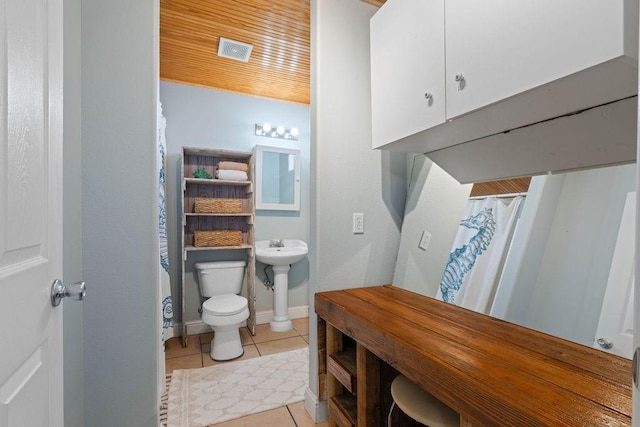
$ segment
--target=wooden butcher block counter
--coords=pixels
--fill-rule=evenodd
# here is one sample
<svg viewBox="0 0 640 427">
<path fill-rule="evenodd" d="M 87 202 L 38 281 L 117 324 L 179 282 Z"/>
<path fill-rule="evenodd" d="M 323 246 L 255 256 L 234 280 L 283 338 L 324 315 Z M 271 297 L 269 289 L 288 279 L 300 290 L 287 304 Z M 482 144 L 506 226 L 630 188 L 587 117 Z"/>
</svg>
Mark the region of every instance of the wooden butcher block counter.
<svg viewBox="0 0 640 427">
<path fill-rule="evenodd" d="M 632 402 L 631 381 L 631 364 L 629 360 L 541 333 L 392 286 L 379 286 L 317 293 L 315 297 L 315 310 L 318 316 L 319 385 L 321 398 L 327 398 L 331 425 L 380 426 L 386 423 L 389 382 L 379 373 L 387 367 L 404 375 L 460 414 L 462 426 L 630 426 Z"/>
</svg>

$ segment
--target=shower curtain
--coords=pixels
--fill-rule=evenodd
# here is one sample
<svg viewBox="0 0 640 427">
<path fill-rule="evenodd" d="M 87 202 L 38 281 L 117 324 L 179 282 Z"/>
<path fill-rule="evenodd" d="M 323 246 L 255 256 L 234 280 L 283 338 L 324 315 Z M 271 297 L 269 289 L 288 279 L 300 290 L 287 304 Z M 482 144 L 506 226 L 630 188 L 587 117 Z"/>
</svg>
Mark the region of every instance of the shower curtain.
<svg viewBox="0 0 640 427">
<path fill-rule="evenodd" d="M 166 214 L 165 191 L 165 163 L 166 141 L 165 136 L 166 120 L 162 113 L 162 107 L 159 101 L 158 103 L 157 133 L 158 137 L 158 186 L 159 192 L 158 197 L 159 219 L 159 238 L 160 284 L 159 282 L 162 308 L 162 338 L 163 342 L 173 336 L 173 313 L 169 271 L 167 233 Z"/>
<path fill-rule="evenodd" d="M 509 247 L 519 208 L 524 197 L 519 196 L 512 199 L 501 199 L 494 197 L 477 200 L 469 200 L 444 271 L 436 297 L 437 299 L 480 312 L 488 313 L 491 307 L 506 253 Z"/>
</svg>

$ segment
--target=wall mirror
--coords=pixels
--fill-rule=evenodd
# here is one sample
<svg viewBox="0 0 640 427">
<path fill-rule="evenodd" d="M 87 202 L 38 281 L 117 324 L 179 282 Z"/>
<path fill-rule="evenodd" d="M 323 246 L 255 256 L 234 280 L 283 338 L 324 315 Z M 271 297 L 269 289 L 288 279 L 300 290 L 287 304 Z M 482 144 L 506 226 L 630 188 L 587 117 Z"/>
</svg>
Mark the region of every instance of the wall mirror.
<svg viewBox="0 0 640 427">
<path fill-rule="evenodd" d="M 254 150 L 255 164 L 255 175 L 256 191 L 255 195 L 256 209 L 261 210 L 275 210 L 300 211 L 300 151 L 293 149 L 257 145 Z"/>
<path fill-rule="evenodd" d="M 529 190 L 521 204 L 510 245 L 502 261 L 501 271 L 493 285 L 491 303 L 485 313 L 517 324 L 584 345 L 627 357 L 626 350 L 631 350 L 633 301 L 633 254 L 632 241 L 621 251 L 621 241 L 634 234 L 625 224 L 625 217 L 635 218 L 635 211 L 626 213 L 636 190 L 636 164 L 627 164 L 532 178 Z M 470 186 L 462 186 L 452 181 L 451 186 L 460 190 L 447 192 L 434 202 L 434 186 L 442 187 L 443 171 L 423 156 L 416 156 L 409 194 L 394 284 L 431 297 L 437 297 L 441 279 L 468 199 Z M 614 323 L 620 328 L 603 337 L 613 340 L 618 336 L 622 339 L 611 351 L 596 343 L 601 338 L 604 309 L 616 303 Z M 441 232 L 444 222 L 432 217 L 439 208 L 457 216 L 456 224 L 446 226 L 454 230 L 446 235 Z M 418 248 L 419 232 L 424 229 L 433 232 L 430 247 L 424 250 Z M 612 301 L 608 294 L 614 294 L 618 300 Z"/>
</svg>

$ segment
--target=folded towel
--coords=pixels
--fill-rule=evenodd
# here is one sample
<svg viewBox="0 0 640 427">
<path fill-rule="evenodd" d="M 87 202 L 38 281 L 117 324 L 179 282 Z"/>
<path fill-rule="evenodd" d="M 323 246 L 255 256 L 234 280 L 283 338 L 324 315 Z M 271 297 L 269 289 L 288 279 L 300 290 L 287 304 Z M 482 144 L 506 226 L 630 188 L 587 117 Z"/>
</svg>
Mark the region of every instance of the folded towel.
<svg viewBox="0 0 640 427">
<path fill-rule="evenodd" d="M 218 169 L 215 176 L 219 179 L 224 180 L 240 181 L 244 181 L 248 180 L 247 172 L 236 170 Z"/>
<path fill-rule="evenodd" d="M 218 169 L 227 170 L 236 170 L 246 172 L 248 172 L 248 165 L 244 163 L 229 161 L 222 161 L 218 163 Z"/>
</svg>

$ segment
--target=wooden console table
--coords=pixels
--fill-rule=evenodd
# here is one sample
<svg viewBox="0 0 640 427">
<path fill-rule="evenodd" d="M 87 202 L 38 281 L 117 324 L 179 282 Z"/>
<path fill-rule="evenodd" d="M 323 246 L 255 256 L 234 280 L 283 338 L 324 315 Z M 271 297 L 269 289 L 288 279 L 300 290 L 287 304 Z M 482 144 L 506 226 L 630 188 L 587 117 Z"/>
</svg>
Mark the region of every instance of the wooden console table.
<svg viewBox="0 0 640 427">
<path fill-rule="evenodd" d="M 390 385 L 380 380 L 380 366 L 386 363 L 461 414 L 461 426 L 631 426 L 632 393 L 631 388 L 631 364 L 629 360 L 560 339 L 392 286 L 380 286 L 316 293 L 315 310 L 318 315 L 318 339 L 320 396 L 329 399 L 330 425 L 384 426 L 386 408 L 381 405 L 383 392 Z"/>
</svg>

